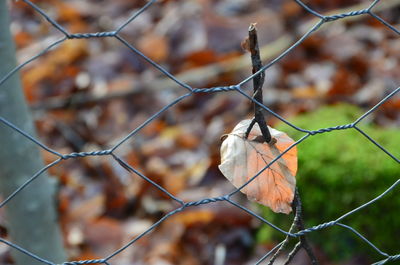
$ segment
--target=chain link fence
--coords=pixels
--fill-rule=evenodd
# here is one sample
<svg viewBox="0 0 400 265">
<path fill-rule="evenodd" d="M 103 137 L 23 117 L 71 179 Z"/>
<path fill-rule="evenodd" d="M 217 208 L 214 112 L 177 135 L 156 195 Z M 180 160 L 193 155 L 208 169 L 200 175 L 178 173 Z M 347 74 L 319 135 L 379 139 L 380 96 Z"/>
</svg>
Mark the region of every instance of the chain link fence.
<svg viewBox="0 0 400 265">
<path fill-rule="evenodd" d="M 77 152 L 66 154 L 60 153 L 45 145 L 10 122 L 2 117 L 0 119 L 2 126 L 6 126 L 12 129 L 14 133 L 20 134 L 28 139 L 44 150 L 57 156 L 57 159 L 32 175 L 30 179 L 9 195 L 0 203 L 0 209 L 6 205 L 26 187 L 50 168 L 55 166 L 65 160 L 93 156 L 107 156 L 116 161 L 126 170 L 140 177 L 164 193 L 170 198 L 178 203 L 179 207 L 169 212 L 156 222 L 144 232 L 109 255 L 101 259 L 63 262 L 64 265 L 92 264 L 112 264 L 109 260 L 133 245 L 141 238 L 147 235 L 168 218 L 191 207 L 218 202 L 223 202 L 233 205 L 288 237 L 295 238 L 311 233 L 315 233 L 324 229 L 335 226 L 339 227 L 353 233 L 380 255 L 382 259 L 374 264 L 379 265 L 393 261 L 400 260 L 400 254 L 390 255 L 380 249 L 352 227 L 341 223 L 345 218 L 371 205 L 396 188 L 400 183 L 400 178 L 396 181 L 381 194 L 370 201 L 335 219 L 303 230 L 295 233 L 290 233 L 280 228 L 249 209 L 232 200 L 232 196 L 236 194 L 250 182 L 256 178 L 290 149 L 309 138 L 320 134 L 327 133 L 337 130 L 355 130 L 388 155 L 388 159 L 392 159 L 399 163 L 399 159 L 372 138 L 358 126 L 360 122 L 400 91 L 400 86 L 394 90 L 360 117 L 351 123 L 317 130 L 306 130 L 291 123 L 264 105 L 245 93 L 244 86 L 259 74 L 265 71 L 290 53 L 293 49 L 299 45 L 324 24 L 330 23 L 336 20 L 357 16 L 369 16 L 375 19 L 397 34 L 400 34 L 398 30 L 374 12 L 374 8 L 382 1 L 375 0 L 366 8 L 345 13 L 329 15 L 323 15 L 312 9 L 300 0 L 293 0 L 307 12 L 319 19 L 307 32 L 281 54 L 266 64 L 257 72 L 249 76 L 237 84 L 233 85 L 207 88 L 195 88 L 179 80 L 159 64 L 150 59 L 121 36 L 120 32 L 157 1 L 153 0 L 148 2 L 121 25 L 113 31 L 90 33 L 70 33 L 35 4 L 28 0 L 21 0 L 42 16 L 65 37 L 55 41 L 42 51 L 18 66 L 0 79 L 0 88 L 8 79 L 22 68 L 65 41 L 69 39 L 114 38 L 130 49 L 134 53 L 141 57 L 187 92 L 161 109 L 109 149 L 89 152 Z M 267 165 L 239 189 L 235 190 L 228 194 L 222 196 L 187 202 L 182 200 L 133 167 L 116 154 L 115 150 L 132 138 L 143 128 L 169 109 L 181 101 L 198 93 L 228 93 L 239 93 L 249 101 L 253 102 L 278 119 L 297 130 L 305 133 L 305 135 Z M 50 261 L 46 260 L 7 240 L 0 238 L 0 242 L 45 264 L 55 264 Z M 284 242 L 282 241 L 257 261 L 256 264 L 260 264 L 273 254 Z"/>
</svg>

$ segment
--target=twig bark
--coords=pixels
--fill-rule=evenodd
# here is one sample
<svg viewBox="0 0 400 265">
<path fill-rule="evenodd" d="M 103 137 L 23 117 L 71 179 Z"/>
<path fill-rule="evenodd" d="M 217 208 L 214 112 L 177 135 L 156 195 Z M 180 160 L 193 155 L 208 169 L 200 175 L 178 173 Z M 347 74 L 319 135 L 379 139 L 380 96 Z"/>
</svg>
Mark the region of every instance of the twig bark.
<svg viewBox="0 0 400 265">
<path fill-rule="evenodd" d="M 302 212 L 302 206 L 300 197 L 297 187 L 296 189 L 293 203 L 292 204 L 293 211 L 294 211 L 296 216 L 294 221 L 298 230 L 300 231 L 305 229 Z M 304 248 L 310 258 L 311 264 L 315 265 L 319 264 L 312 249 L 309 244 L 307 239 L 305 235 L 301 235 L 300 238 L 301 247 Z"/>
<path fill-rule="evenodd" d="M 297 187 L 296 189 L 294 199 L 292 204 L 292 208 L 295 215 L 293 222 L 289 231 L 289 233 L 293 233 L 297 227 L 297 231 L 304 230 L 304 223 L 302 213 L 300 196 Z M 284 263 L 284 265 L 290 264 L 290 263 L 301 248 L 304 248 L 310 258 L 311 264 L 315 265 L 319 264 L 312 249 L 309 244 L 305 235 L 301 236 L 299 241 L 288 255 L 287 259 Z M 273 265 L 277 257 L 282 253 L 284 249 L 287 245 L 291 237 L 287 236 L 284 241 L 280 248 L 277 250 L 269 261 L 268 265 Z"/>
<path fill-rule="evenodd" d="M 293 233 L 297 227 L 297 231 L 304 230 L 304 226 L 303 215 L 301 208 L 301 201 L 299 192 L 296 187 L 296 189 L 292 205 L 292 209 L 295 214 L 292 225 L 290 226 L 289 233 Z M 284 264 L 289 264 L 301 248 L 304 248 L 311 260 L 311 264 L 318 265 L 317 259 L 305 236 L 300 236 L 300 240 L 289 254 Z M 289 236 L 286 236 L 284 242 L 274 254 L 269 261 L 268 265 L 273 265 L 276 259 L 282 252 L 289 242 L 290 238 Z"/>
<path fill-rule="evenodd" d="M 259 71 L 262 67 L 262 63 L 260 58 L 260 54 L 257 37 L 257 31 L 254 23 L 249 26 L 249 36 L 242 45 L 251 52 L 252 70 L 253 74 Z M 254 103 L 254 118 L 247 129 L 245 136 L 247 138 L 249 135 L 253 126 L 258 123 L 262 133 L 263 141 L 271 143 L 272 138 L 262 112 L 262 108 L 258 104 Z M 294 198 L 292 204 L 292 209 L 295 215 L 293 222 L 289 231 L 291 233 L 296 229 L 299 231 L 304 229 L 304 223 L 302 215 L 300 195 L 296 187 Z M 300 237 L 299 241 L 289 255 L 285 263 L 285 264 L 289 264 L 298 251 L 302 248 L 304 248 L 308 255 L 313 265 L 318 265 L 318 262 L 307 240 L 305 235 L 301 236 Z M 254 90 L 253 99 L 262 104 L 263 102 L 262 88 L 265 78 L 265 73 L 261 72 L 253 78 L 253 86 Z M 268 265 L 272 265 L 281 252 L 284 250 L 289 241 L 289 236 L 287 236 L 282 244 L 269 261 Z"/>
<path fill-rule="evenodd" d="M 253 74 L 259 71 L 262 67 L 262 62 L 260 58 L 260 54 L 257 35 L 257 31 L 254 23 L 249 26 L 249 35 L 247 39 L 245 44 L 248 48 L 251 54 L 252 68 L 252 72 Z M 254 119 L 251 123 L 246 132 L 246 138 L 247 138 L 252 128 L 257 121 L 264 139 L 267 143 L 271 142 L 271 135 L 269 131 L 268 127 L 265 121 L 262 111 L 263 110 L 259 105 L 254 102 Z M 253 78 L 253 86 L 254 90 L 253 99 L 262 104 L 263 102 L 263 98 L 262 89 L 265 78 L 265 73 L 261 72 Z"/>
<path fill-rule="evenodd" d="M 287 235 L 283 243 L 274 254 L 269 261 L 267 265 L 273 265 L 276 259 L 282 252 L 286 247 L 289 242 L 291 236 Z M 295 222 L 296 224 L 296 220 L 294 220 L 289 230 L 289 233 L 293 233 L 295 231 L 296 227 Z M 295 217 L 296 219 L 296 216 Z"/>
<path fill-rule="evenodd" d="M 311 264 L 315 265 L 319 264 L 317 259 L 305 235 L 301 236 L 300 235 L 300 239 L 289 254 L 284 264 L 287 265 L 291 263 L 293 259 L 296 255 L 299 250 L 303 248 L 307 253 L 310 259 Z M 301 208 L 301 201 L 299 192 L 297 188 L 296 189 L 292 205 L 293 212 L 296 213 L 291 227 L 289 233 L 293 233 L 294 227 L 296 227 L 298 231 L 304 230 L 304 226 L 303 215 Z M 282 245 L 274 255 L 271 259 L 268 265 L 272 265 L 277 257 L 283 250 L 282 246 L 287 244 L 289 240 L 289 236 L 287 236 L 284 243 Z"/>
<path fill-rule="evenodd" d="M 284 261 L 284 265 L 286 265 L 290 264 L 293 259 L 298 252 L 302 247 L 302 243 L 300 242 L 298 242 L 293 249 L 289 254 L 285 262 Z"/>
</svg>

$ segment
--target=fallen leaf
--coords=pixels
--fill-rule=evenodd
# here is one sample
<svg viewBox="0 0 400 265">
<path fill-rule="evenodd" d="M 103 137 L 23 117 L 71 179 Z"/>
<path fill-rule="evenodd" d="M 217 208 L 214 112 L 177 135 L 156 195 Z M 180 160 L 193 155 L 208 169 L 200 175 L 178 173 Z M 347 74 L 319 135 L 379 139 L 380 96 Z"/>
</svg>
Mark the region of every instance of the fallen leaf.
<svg viewBox="0 0 400 265">
<path fill-rule="evenodd" d="M 83 231 L 85 242 L 94 255 L 100 255 L 110 250 L 117 249 L 121 246 L 124 235 L 123 227 L 122 227 L 120 222 L 116 219 L 111 218 L 107 217 L 101 217 L 93 219 L 87 221 L 84 226 Z"/>
<path fill-rule="evenodd" d="M 20 48 L 24 47 L 31 43 L 33 40 L 32 35 L 27 32 L 23 31 L 20 31 L 14 34 L 14 38 L 16 45 Z"/>
<path fill-rule="evenodd" d="M 210 208 L 204 208 L 206 209 L 197 208 L 199 209 L 182 212 L 176 215 L 171 219 L 171 223 L 173 223 L 173 225 L 180 224 L 184 225 L 185 227 L 196 226 L 194 225 L 205 224 L 209 224 L 215 220 L 217 213 L 213 212 Z"/>
<path fill-rule="evenodd" d="M 163 36 L 155 34 L 149 33 L 150 34 L 146 34 L 139 40 L 138 45 L 139 50 L 143 52 L 148 57 L 156 62 L 161 62 L 167 59 L 169 52 L 169 45 L 167 39 Z"/>
<path fill-rule="evenodd" d="M 221 147 L 221 163 L 218 168 L 228 180 L 237 188 L 239 188 L 251 179 L 269 163 L 295 142 L 284 133 L 269 127 L 270 134 L 277 140 L 270 143 L 260 142 L 261 131 L 257 123 L 253 127 L 247 140 L 244 135 L 252 120 L 242 120 L 224 140 Z M 271 208 L 274 212 L 287 214 L 291 212 L 291 203 L 293 200 L 296 181 L 295 177 L 297 169 L 297 152 L 296 147 L 293 147 L 242 189 L 241 190 L 248 198 Z"/>
</svg>

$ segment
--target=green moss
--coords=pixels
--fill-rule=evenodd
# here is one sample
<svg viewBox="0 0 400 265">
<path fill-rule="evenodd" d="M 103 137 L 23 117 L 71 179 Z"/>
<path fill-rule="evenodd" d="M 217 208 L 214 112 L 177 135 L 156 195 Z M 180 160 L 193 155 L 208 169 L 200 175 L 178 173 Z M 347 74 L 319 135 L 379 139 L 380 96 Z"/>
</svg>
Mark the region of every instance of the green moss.
<svg viewBox="0 0 400 265">
<path fill-rule="evenodd" d="M 374 198 L 391 186 L 400 177 L 400 165 L 355 129 L 348 129 L 319 134 L 310 137 L 298 145 L 299 170 L 296 178 L 303 204 L 304 218 L 308 227 L 333 220 Z M 397 239 L 400 235 L 400 200 L 399 187 L 392 191 L 380 200 L 366 208 L 344 219 L 342 223 L 349 225 L 364 235 L 383 251 L 394 254 L 399 253 L 400 249 L 400 244 Z M 348 230 L 336 226 L 309 234 L 313 244 L 318 246 L 335 259 L 343 259 L 351 255 L 363 253 L 372 258 L 376 258 L 374 250 Z M 354 122 L 363 112 L 359 108 L 349 105 L 338 105 L 331 107 L 324 107 L 317 111 L 299 116 L 291 121 L 295 125 L 305 129 L 314 130 Z M 380 128 L 363 121 L 359 126 L 370 136 L 398 158 L 400 157 L 400 129 Z M 292 218 L 285 215 L 272 213 L 269 209 L 263 208 L 264 217 L 280 227 L 287 230 Z M 280 240 L 285 236 L 265 225 L 259 232 L 258 237 L 260 241 Z M 283 124 L 276 127 L 288 133 L 294 140 L 306 135 Z"/>
</svg>

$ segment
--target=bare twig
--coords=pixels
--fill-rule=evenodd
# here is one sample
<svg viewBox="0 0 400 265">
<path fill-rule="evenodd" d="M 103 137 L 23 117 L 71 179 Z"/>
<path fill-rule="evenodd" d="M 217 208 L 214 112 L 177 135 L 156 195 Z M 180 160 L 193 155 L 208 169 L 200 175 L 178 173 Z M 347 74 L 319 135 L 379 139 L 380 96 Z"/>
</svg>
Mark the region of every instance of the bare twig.
<svg viewBox="0 0 400 265">
<path fill-rule="evenodd" d="M 262 63 L 260 58 L 260 54 L 257 37 L 257 31 L 254 23 L 249 26 L 249 36 L 242 45 L 251 52 L 252 72 L 255 73 L 259 71 L 262 67 Z M 272 138 L 270 132 L 263 116 L 262 109 L 258 104 L 254 103 L 254 118 L 247 129 L 245 136 L 247 139 L 253 127 L 257 122 L 262 132 L 263 140 L 268 143 L 271 143 Z M 291 234 L 296 227 L 299 231 L 304 229 L 304 223 L 302 215 L 300 195 L 296 187 L 294 198 L 292 205 L 292 209 L 295 215 L 292 225 L 289 231 Z M 286 265 L 288 264 L 300 248 L 304 248 L 309 256 L 312 264 L 317 265 L 318 263 L 312 250 L 304 234 L 302 235 L 298 243 L 289 255 Z M 254 93 L 253 98 L 260 103 L 263 103 L 262 87 L 265 79 L 265 73 L 262 72 L 253 78 L 253 83 Z M 281 252 L 284 250 L 289 241 L 289 236 L 287 236 L 284 241 L 284 242 L 274 254 L 267 265 L 272 265 Z"/>
<path fill-rule="evenodd" d="M 267 265 L 273 265 L 276 259 L 283 251 L 286 247 L 289 242 L 290 237 L 291 236 L 287 235 L 283 242 L 283 243 L 279 248 L 274 254 L 269 261 Z M 289 233 L 293 233 L 296 228 L 296 224 L 295 226 L 296 220 L 294 220 L 289 230 Z M 296 216 L 295 217 L 296 219 Z"/>
<path fill-rule="evenodd" d="M 292 204 L 292 208 L 295 215 L 293 222 L 288 233 L 292 233 L 296 227 L 298 231 L 304 230 L 304 223 L 302 215 L 301 205 L 301 201 L 299 193 L 297 187 L 296 189 L 294 199 Z M 304 234 L 303 235 L 293 249 L 289 254 L 284 264 L 286 265 L 290 263 L 301 248 L 304 248 L 310 258 L 311 264 L 315 265 L 319 264 Z M 284 242 L 274 254 L 269 261 L 268 265 L 273 265 L 277 257 L 281 254 L 288 243 L 290 238 L 291 237 L 287 236 L 284 241 Z"/>
<path fill-rule="evenodd" d="M 249 35 L 246 45 L 251 53 L 252 69 L 253 74 L 259 71 L 262 67 L 262 62 L 260 58 L 260 53 L 258 43 L 257 35 L 257 31 L 254 23 L 252 23 L 249 28 Z M 261 130 L 264 139 L 267 143 L 271 142 L 271 135 L 269 131 L 268 127 L 265 121 L 262 111 L 263 110 L 258 104 L 254 103 L 254 119 L 251 123 L 246 132 L 246 138 L 247 138 L 256 121 L 257 122 Z M 262 89 L 265 78 L 265 74 L 266 73 L 262 72 L 253 78 L 253 85 L 254 91 L 253 98 L 260 103 L 263 103 Z"/>
<path fill-rule="evenodd" d="M 300 231 L 305 229 L 302 213 L 302 211 L 301 206 L 302 208 L 300 196 L 297 187 L 296 189 L 293 203 L 292 204 L 293 211 L 295 212 L 295 217 L 294 222 L 298 230 Z M 311 264 L 315 265 L 319 264 L 312 249 L 309 244 L 307 239 L 305 235 L 301 235 L 300 238 L 301 247 L 304 248 L 310 258 Z"/>
<path fill-rule="evenodd" d="M 284 261 L 284 265 L 286 265 L 290 264 L 293 259 L 298 252 L 302 247 L 302 243 L 300 242 L 298 242 L 293 249 L 289 254 L 285 262 Z"/>
</svg>

